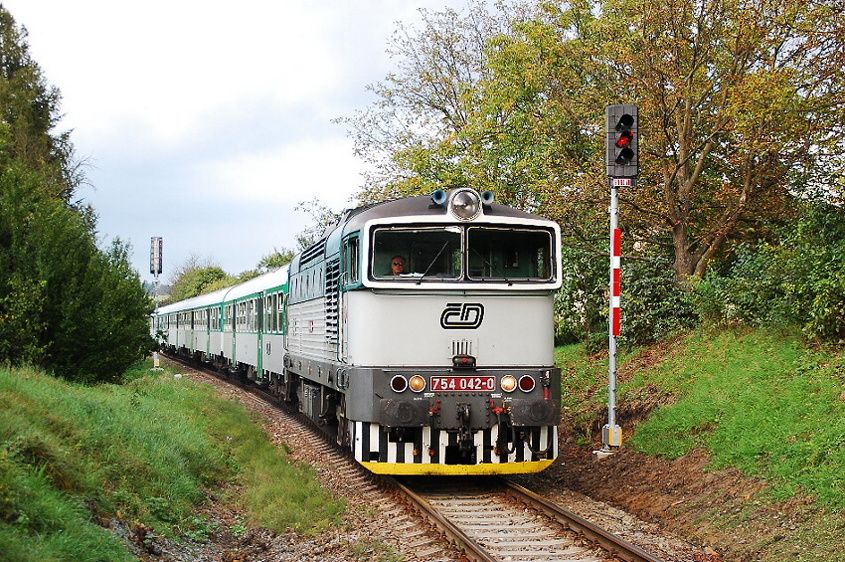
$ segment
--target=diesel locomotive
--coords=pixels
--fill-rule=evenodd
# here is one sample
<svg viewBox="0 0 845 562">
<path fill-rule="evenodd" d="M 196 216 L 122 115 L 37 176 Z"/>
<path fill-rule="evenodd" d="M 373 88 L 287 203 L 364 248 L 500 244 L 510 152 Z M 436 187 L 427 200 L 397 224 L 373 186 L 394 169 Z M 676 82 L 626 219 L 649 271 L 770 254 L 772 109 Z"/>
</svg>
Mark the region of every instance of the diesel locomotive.
<svg viewBox="0 0 845 562">
<path fill-rule="evenodd" d="M 555 222 L 493 202 L 492 194 L 463 188 L 369 205 L 344 212 L 338 223 L 285 267 L 237 286 L 162 307 L 151 323 L 165 350 L 214 365 L 264 386 L 281 400 L 291 403 L 354 455 L 355 459 L 374 473 L 410 475 L 475 475 L 539 472 L 557 457 L 560 408 L 560 372 L 553 363 L 553 298 L 561 283 L 560 229 Z"/>
</svg>

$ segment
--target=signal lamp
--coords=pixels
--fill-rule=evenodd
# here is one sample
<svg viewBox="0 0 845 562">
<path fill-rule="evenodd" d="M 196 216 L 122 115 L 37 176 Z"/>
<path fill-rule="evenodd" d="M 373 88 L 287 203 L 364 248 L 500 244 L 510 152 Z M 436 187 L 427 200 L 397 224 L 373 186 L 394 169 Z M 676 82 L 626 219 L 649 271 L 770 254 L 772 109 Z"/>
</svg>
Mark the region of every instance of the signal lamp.
<svg viewBox="0 0 845 562">
<path fill-rule="evenodd" d="M 518 383 L 520 390 L 527 393 L 532 391 L 536 385 L 535 379 L 528 374 L 521 376 Z"/>
<path fill-rule="evenodd" d="M 606 158 L 607 176 L 614 178 L 632 178 L 637 176 L 639 171 L 638 154 L 638 108 L 634 105 L 611 105 L 606 107 Z"/>
<path fill-rule="evenodd" d="M 404 392 L 408 386 L 408 382 L 404 376 L 400 375 L 396 375 L 391 379 L 390 384 L 392 390 L 398 393 Z"/>
<path fill-rule="evenodd" d="M 628 146 L 633 140 L 633 133 L 629 130 L 624 130 L 620 135 L 620 136 L 615 143 L 615 146 L 619 148 L 624 148 Z"/>
<path fill-rule="evenodd" d="M 410 388 L 413 392 L 418 393 L 422 391 L 426 388 L 426 381 L 424 377 L 418 374 L 415 374 L 410 378 L 409 383 Z"/>
<path fill-rule="evenodd" d="M 503 391 L 509 393 L 514 391 L 517 386 L 517 382 L 516 378 L 512 375 L 508 374 L 508 375 L 503 376 L 500 382 L 500 386 Z"/>
</svg>

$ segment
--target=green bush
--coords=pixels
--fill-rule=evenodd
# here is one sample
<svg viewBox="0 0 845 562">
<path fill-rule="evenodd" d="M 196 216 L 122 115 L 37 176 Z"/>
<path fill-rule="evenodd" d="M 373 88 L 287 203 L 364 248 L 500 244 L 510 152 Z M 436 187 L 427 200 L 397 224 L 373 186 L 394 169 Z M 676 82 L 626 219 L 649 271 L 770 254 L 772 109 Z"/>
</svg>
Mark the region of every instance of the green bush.
<svg viewBox="0 0 845 562">
<path fill-rule="evenodd" d="M 622 343 L 631 346 L 653 342 L 679 329 L 694 326 L 697 319 L 689 292 L 676 281 L 671 259 L 663 254 L 652 253 L 637 255 L 630 259 L 623 259 L 622 278 Z M 563 284 L 555 300 L 556 323 L 556 345 L 583 341 L 590 352 L 607 347 L 608 322 L 609 257 L 566 247 L 563 251 Z"/>
<path fill-rule="evenodd" d="M 690 292 L 677 282 L 672 261 L 667 255 L 647 255 L 644 259 L 631 259 L 624 264 L 622 278 L 622 325 L 621 336 L 625 345 L 633 346 L 651 343 L 682 329 L 694 327 L 698 322 Z"/>
<path fill-rule="evenodd" d="M 582 249 L 565 247 L 562 250 L 563 269 L 562 274 L 562 286 L 555 299 L 555 318 L 556 322 L 555 339 L 556 344 L 574 343 L 589 340 L 592 334 L 606 330 L 607 324 L 606 312 L 607 308 L 608 259 Z"/>
<path fill-rule="evenodd" d="M 739 322 L 754 326 L 790 324 L 800 326 L 806 336 L 826 340 L 845 339 L 845 211 L 835 206 L 819 204 L 807 204 L 798 221 L 781 231 L 775 243 L 764 242 L 740 246 L 729 263 L 723 265 L 721 273 L 715 268 L 697 285 L 694 296 L 696 308 L 701 316 L 712 321 Z"/>
</svg>

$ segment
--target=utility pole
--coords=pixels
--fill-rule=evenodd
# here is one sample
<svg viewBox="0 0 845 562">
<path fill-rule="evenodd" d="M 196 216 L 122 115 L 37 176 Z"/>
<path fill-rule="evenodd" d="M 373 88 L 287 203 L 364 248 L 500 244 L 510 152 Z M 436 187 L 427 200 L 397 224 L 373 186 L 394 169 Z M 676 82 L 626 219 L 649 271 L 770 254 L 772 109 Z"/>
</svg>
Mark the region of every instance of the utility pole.
<svg viewBox="0 0 845 562">
<path fill-rule="evenodd" d="M 618 189 L 623 188 L 633 188 L 639 171 L 638 150 L 638 109 L 636 105 L 611 105 L 606 107 L 606 166 L 610 190 L 610 235 L 609 254 L 610 258 L 609 279 L 609 308 L 608 313 L 609 335 L 608 360 L 608 423 L 602 428 L 602 449 L 594 452 L 597 458 L 604 458 L 614 453 L 613 449 L 622 446 L 622 431 L 616 419 L 617 338 L 621 332 L 621 229 L 618 222 Z"/>
</svg>

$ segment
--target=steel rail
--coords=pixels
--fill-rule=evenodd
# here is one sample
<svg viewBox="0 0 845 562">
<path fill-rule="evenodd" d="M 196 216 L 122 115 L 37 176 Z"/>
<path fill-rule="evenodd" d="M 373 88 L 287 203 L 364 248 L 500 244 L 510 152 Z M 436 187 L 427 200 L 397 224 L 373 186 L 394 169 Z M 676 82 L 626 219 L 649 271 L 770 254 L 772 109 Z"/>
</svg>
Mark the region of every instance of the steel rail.
<svg viewBox="0 0 845 562">
<path fill-rule="evenodd" d="M 471 562 L 498 562 L 495 558 L 491 557 L 485 550 L 454 524 L 445 517 L 427 501 L 406 486 L 391 477 L 389 482 L 401 491 L 411 502 L 413 508 L 420 512 L 432 523 L 452 542 L 462 551 Z"/>
<path fill-rule="evenodd" d="M 579 534 L 590 541 L 596 543 L 613 555 L 628 562 L 664 562 L 656 557 L 637 546 L 601 528 L 580 516 L 540 496 L 534 492 L 520 485 L 506 479 L 502 479 L 512 496 L 538 509 L 562 525 Z"/>
</svg>

